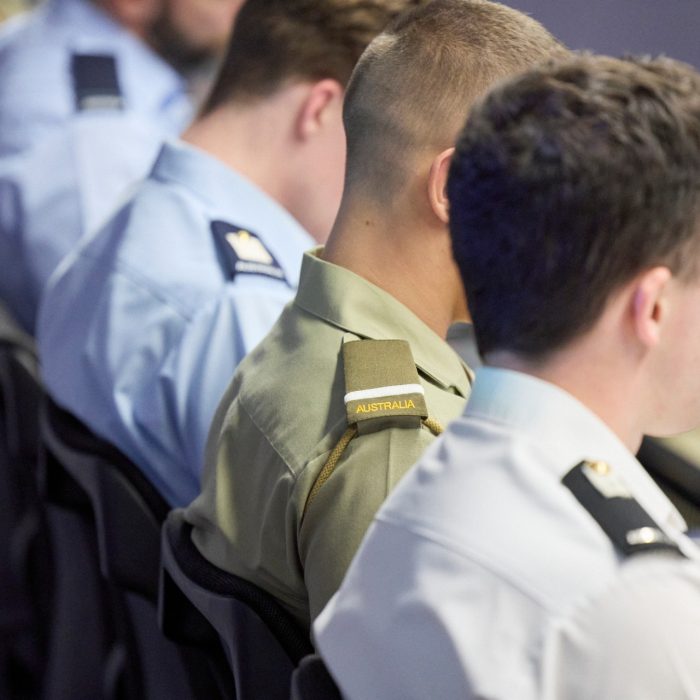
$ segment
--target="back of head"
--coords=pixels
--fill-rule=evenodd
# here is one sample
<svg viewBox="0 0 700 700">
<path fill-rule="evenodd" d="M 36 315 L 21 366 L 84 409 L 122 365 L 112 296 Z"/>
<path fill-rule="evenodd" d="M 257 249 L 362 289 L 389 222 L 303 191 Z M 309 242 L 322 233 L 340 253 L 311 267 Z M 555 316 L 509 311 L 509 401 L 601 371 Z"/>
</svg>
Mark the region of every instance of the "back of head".
<svg viewBox="0 0 700 700">
<path fill-rule="evenodd" d="M 472 103 L 493 84 L 553 55 L 566 53 L 563 48 L 539 23 L 518 11 L 488 0 L 436 0 L 403 15 L 371 44 L 358 63 L 347 90 L 344 118 L 348 144 L 347 186 L 362 186 L 366 195 L 389 197 L 405 178 L 412 154 L 419 150 L 439 151 L 452 145 Z"/>
<path fill-rule="evenodd" d="M 507 350 L 532 360 L 542 359 L 593 326 L 613 292 L 645 270 L 662 264 L 679 276 L 694 275 L 700 217 L 700 75 L 690 67 L 667 59 L 618 60 L 604 57 L 581 56 L 565 62 L 540 67 L 494 91 L 471 113 L 453 159 L 448 189 L 454 255 L 464 283 L 482 356 L 496 350 Z"/>
<path fill-rule="evenodd" d="M 410 7 L 425 5 L 430 0 L 247 0 L 239 12 L 227 54 L 204 111 L 209 112 L 231 101 L 249 101 L 269 96 L 286 83 L 296 81 L 315 81 L 330 77 L 345 86 L 357 60 L 371 40 L 400 13 Z"/>
</svg>

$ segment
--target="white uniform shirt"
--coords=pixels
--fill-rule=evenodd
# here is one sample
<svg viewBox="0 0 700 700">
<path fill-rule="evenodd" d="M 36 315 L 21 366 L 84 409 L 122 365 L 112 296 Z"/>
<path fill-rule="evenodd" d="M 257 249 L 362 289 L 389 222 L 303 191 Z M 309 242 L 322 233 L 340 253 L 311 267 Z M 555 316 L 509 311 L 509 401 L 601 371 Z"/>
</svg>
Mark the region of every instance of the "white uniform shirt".
<svg viewBox="0 0 700 700">
<path fill-rule="evenodd" d="M 54 400 L 86 423 L 95 433 L 114 444 L 138 466 L 172 505 L 186 505 L 197 496 L 207 434 L 215 409 L 240 360 L 263 338 L 294 294 L 304 251 L 314 245 L 313 239 L 289 213 L 263 191 L 213 157 L 185 143 L 164 144 L 151 173 L 105 227 L 66 258 L 50 281 L 40 309 L 37 333 L 44 382 Z M 222 254 L 230 253 L 226 235 L 231 234 L 240 254 L 239 271 L 233 277 Z M 247 230 L 247 244 L 235 239 L 235 231 Z"/>
<path fill-rule="evenodd" d="M 0 29 L 0 257 L 3 267 L 0 277 L 0 295 L 26 330 L 33 332 L 39 299 L 48 278 L 65 254 L 89 231 L 102 224 L 128 186 L 147 173 L 164 138 L 178 135 L 191 118 L 191 106 L 183 78 L 148 46 L 88 0 L 50 0 L 32 12 L 10 21 Z M 110 56 L 114 61 L 119 104 L 78 105 L 72 63 L 74 56 Z"/>
<path fill-rule="evenodd" d="M 597 668 L 590 649 L 599 630 L 587 628 L 580 611 L 602 599 L 611 609 L 626 596 L 627 586 L 621 574 L 626 564 L 598 524 L 560 480 L 582 460 L 605 460 L 657 524 L 692 557 L 698 557 L 697 547 L 682 533 L 686 526 L 679 514 L 621 442 L 600 419 L 567 393 L 552 385 L 520 373 L 486 368 L 479 369 L 467 408 L 403 480 L 378 513 L 341 587 L 314 625 L 317 646 L 346 697 L 352 700 L 453 700 L 460 697 L 512 700 L 579 698 L 613 699 L 650 697 L 598 692 L 609 685 L 580 671 Z M 658 643 L 665 668 L 673 667 L 673 644 L 649 630 L 653 643 Z M 700 597 L 696 584 L 675 586 L 697 616 Z M 692 567 L 695 584 L 699 563 L 678 559 L 672 565 Z M 697 691 L 700 674 L 700 657 L 688 685 Z M 655 672 L 652 666 L 638 670 L 642 678 Z M 700 697 L 696 695 L 661 695 L 655 698 Z"/>
</svg>

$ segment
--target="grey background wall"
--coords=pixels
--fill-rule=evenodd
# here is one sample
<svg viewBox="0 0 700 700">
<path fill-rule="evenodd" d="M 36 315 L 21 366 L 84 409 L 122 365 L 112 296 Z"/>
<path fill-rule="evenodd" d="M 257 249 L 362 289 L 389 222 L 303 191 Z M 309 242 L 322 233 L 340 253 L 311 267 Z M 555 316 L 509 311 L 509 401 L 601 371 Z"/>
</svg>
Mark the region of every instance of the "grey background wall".
<svg viewBox="0 0 700 700">
<path fill-rule="evenodd" d="M 690 63 L 700 69 L 700 0 L 501 0 L 506 4 L 526 12 L 538 19 L 571 48 L 592 50 L 617 56 L 626 53 L 664 54 Z"/>
</svg>

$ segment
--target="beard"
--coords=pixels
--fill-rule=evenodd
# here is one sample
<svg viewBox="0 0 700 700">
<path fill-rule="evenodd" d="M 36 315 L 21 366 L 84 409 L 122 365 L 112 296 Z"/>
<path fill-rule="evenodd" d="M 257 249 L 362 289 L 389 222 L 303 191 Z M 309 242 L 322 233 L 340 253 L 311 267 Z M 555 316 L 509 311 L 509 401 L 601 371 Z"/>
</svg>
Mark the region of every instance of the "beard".
<svg viewBox="0 0 700 700">
<path fill-rule="evenodd" d="M 174 20 L 168 3 L 164 3 L 163 9 L 159 16 L 151 27 L 150 34 L 151 43 L 160 56 L 186 77 L 207 75 L 215 71 L 220 59 L 221 50 L 219 46 L 207 45 L 194 41 L 185 30 L 178 26 Z"/>
</svg>

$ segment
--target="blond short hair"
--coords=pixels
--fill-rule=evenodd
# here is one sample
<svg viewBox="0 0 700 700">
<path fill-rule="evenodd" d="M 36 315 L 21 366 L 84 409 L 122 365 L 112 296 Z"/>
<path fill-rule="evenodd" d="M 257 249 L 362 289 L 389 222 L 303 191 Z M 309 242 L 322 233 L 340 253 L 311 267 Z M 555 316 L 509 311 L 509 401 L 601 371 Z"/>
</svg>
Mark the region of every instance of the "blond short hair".
<svg viewBox="0 0 700 700">
<path fill-rule="evenodd" d="M 434 0 L 429 4 L 404 14 L 370 44 L 358 62 L 347 89 L 344 116 L 348 147 L 346 182 L 347 187 L 359 186 L 368 192 L 391 194 L 404 178 L 402 171 L 406 153 L 421 149 L 444 149 L 453 144 L 472 104 L 494 84 L 556 54 L 566 55 L 564 47 L 537 21 L 518 11 L 489 0 Z"/>
<path fill-rule="evenodd" d="M 428 4 L 429 0 L 247 0 L 238 14 L 228 49 L 204 111 L 209 112 L 228 102 L 244 102 L 267 97 L 287 83 L 294 81 L 315 81 L 330 77 L 345 86 L 359 57 L 370 42 L 403 11 Z"/>
</svg>

